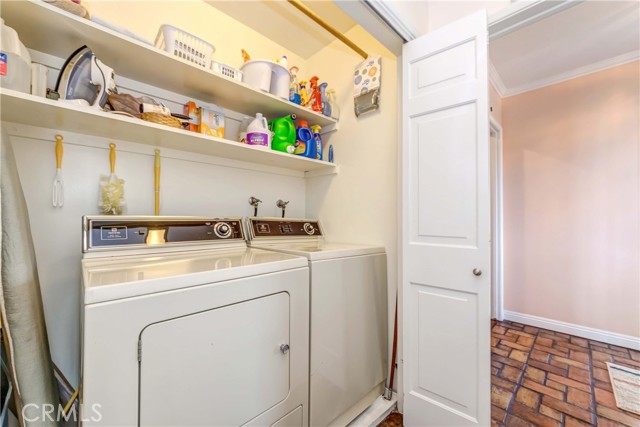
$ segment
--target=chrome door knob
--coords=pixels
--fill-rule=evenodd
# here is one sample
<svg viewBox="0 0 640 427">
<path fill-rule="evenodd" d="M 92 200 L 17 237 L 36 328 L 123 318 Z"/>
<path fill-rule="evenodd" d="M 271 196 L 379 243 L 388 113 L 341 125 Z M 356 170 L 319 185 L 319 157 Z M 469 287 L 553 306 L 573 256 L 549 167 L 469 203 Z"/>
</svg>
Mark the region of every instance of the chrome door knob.
<svg viewBox="0 0 640 427">
<path fill-rule="evenodd" d="M 473 274 L 476 276 L 480 276 L 482 275 L 482 271 L 480 269 L 476 268 L 473 269 Z"/>
<path fill-rule="evenodd" d="M 291 347 L 287 344 L 282 344 L 280 347 L 280 351 L 284 354 L 288 353 L 290 348 Z"/>
</svg>

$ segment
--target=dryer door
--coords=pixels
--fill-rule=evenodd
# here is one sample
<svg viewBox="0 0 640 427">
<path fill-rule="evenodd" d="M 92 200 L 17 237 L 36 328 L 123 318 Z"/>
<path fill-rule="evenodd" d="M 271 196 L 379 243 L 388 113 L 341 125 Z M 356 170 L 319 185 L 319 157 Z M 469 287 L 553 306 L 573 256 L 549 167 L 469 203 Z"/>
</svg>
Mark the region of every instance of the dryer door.
<svg viewBox="0 0 640 427">
<path fill-rule="evenodd" d="M 201 426 L 206 425 L 237 426 L 245 423 L 285 399 L 289 391 L 289 349 L 280 347 L 289 343 L 289 295 L 283 292 L 272 295 L 149 325 L 141 333 L 140 382 L 140 426 Z"/>
</svg>

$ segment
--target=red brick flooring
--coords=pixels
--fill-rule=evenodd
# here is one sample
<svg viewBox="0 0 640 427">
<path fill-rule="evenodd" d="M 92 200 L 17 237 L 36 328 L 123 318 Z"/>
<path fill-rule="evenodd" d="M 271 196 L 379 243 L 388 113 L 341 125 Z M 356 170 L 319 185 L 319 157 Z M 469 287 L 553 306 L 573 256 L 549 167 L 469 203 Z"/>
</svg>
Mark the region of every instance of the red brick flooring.
<svg viewBox="0 0 640 427">
<path fill-rule="evenodd" d="M 640 352 L 599 342 L 510 322 L 496 322 L 492 328 L 492 427 L 530 427 L 534 426 L 551 427 L 580 427 L 584 426 L 611 427 L 640 427 L 640 416 L 617 408 L 615 402 L 605 361 L 640 369 Z"/>
</svg>

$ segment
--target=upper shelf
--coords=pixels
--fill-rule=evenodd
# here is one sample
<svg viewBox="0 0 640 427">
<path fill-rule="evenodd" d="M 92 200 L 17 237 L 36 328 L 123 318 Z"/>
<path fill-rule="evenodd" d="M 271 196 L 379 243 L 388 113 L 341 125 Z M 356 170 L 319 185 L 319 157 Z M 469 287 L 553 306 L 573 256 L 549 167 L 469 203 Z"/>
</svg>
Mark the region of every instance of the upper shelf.
<svg viewBox="0 0 640 427">
<path fill-rule="evenodd" d="M 1 121 L 23 124 L 39 127 L 85 134 L 201 154 L 305 172 L 306 177 L 338 173 L 337 165 L 328 162 L 256 147 L 225 139 L 217 138 L 121 115 L 105 112 L 98 109 L 79 106 L 6 89 L 0 89 Z"/>
<path fill-rule="evenodd" d="M 224 108 L 253 116 L 258 111 L 270 119 L 294 113 L 311 124 L 326 126 L 336 124 L 336 120 L 252 87 L 244 83 L 231 80 L 131 38 L 52 6 L 40 0 L 2 1 L 1 15 L 6 24 L 16 30 L 21 40 L 28 48 L 59 57 L 65 58 L 82 45 L 90 47 L 105 64 L 113 68 L 116 74 L 193 98 L 214 103 Z"/>
</svg>

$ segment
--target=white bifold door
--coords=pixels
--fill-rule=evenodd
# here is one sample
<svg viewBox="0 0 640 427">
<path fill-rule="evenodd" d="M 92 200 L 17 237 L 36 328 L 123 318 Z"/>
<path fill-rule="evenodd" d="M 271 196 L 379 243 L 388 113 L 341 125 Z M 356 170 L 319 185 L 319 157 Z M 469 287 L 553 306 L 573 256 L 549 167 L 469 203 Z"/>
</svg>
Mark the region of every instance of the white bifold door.
<svg viewBox="0 0 640 427">
<path fill-rule="evenodd" d="M 482 11 L 407 43 L 403 50 L 403 163 L 402 172 L 403 224 L 402 228 L 404 416 L 404 426 L 490 426 L 490 289 L 491 267 L 490 232 L 490 169 L 487 66 L 487 12 Z"/>
</svg>

